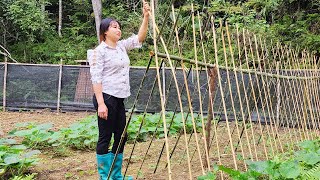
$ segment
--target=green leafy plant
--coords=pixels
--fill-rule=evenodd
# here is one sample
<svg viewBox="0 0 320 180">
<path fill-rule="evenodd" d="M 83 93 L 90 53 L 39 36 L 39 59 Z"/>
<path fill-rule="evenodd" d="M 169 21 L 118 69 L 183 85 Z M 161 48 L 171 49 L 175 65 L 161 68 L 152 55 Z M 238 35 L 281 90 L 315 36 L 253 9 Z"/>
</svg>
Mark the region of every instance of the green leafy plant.
<svg viewBox="0 0 320 180">
<path fill-rule="evenodd" d="M 30 167 L 34 165 L 38 162 L 38 159 L 34 156 L 40 153 L 40 151 L 38 150 L 34 150 L 28 149 L 25 145 L 17 144 L 15 140 L 13 139 L 0 139 L 0 178 L 8 179 L 10 177 L 14 175 L 16 175 L 20 176 Z"/>
<path fill-rule="evenodd" d="M 219 166 L 219 170 L 220 170 L 228 174 L 231 178 L 236 180 L 255 179 L 273 179 L 277 180 L 290 179 L 302 179 L 300 180 L 309 179 L 320 179 L 320 172 L 319 174 L 320 166 L 320 140 L 308 140 L 298 144 L 299 149 L 301 150 L 293 152 L 289 152 L 275 156 L 272 160 L 264 161 L 245 161 L 248 165 L 248 171 L 244 172 L 223 166 Z"/>
<path fill-rule="evenodd" d="M 137 140 L 140 141 L 146 141 L 148 137 L 152 136 L 155 133 L 156 138 L 163 138 L 164 136 L 164 129 L 161 114 L 157 113 L 153 114 L 146 113 L 148 114 L 142 114 L 134 115 L 132 118 L 127 131 L 128 135 L 128 139 L 129 141 L 134 140 L 137 135 Z M 169 136 L 175 136 L 179 134 L 182 130 L 183 128 L 183 124 L 182 120 L 181 113 L 174 114 L 173 112 L 166 112 L 166 117 L 167 128 L 169 131 Z M 192 133 L 193 131 L 193 125 L 191 115 L 189 115 L 186 121 L 186 129 L 187 133 Z M 201 131 L 202 125 L 202 124 L 197 114 L 195 112 L 194 115 L 195 119 L 197 132 Z M 141 124 L 142 122 L 142 126 L 140 131 L 139 133 L 139 128 Z M 186 114 L 185 117 L 183 118 L 186 118 Z"/>
<path fill-rule="evenodd" d="M 95 117 L 94 116 L 90 116 L 85 119 L 79 122 L 72 124 L 70 127 L 62 129 L 51 137 L 51 141 L 54 141 L 59 139 L 60 142 L 56 142 L 72 148 L 79 149 L 94 149 L 96 145 L 98 138 L 98 132 L 97 121 Z M 53 144 L 56 145 L 58 144 Z"/>
<path fill-rule="evenodd" d="M 21 142 L 31 148 L 42 148 L 50 146 L 51 145 L 47 142 L 54 133 L 52 130 L 49 130 L 54 126 L 50 123 L 46 123 L 38 125 L 37 124 L 28 122 L 29 123 L 20 123 L 16 124 L 17 128 L 8 133 L 12 137 L 20 137 L 24 140 Z"/>
<path fill-rule="evenodd" d="M 36 175 L 38 174 L 35 173 L 34 173 L 27 175 L 15 176 L 9 180 L 35 180 L 36 179 Z"/>
<path fill-rule="evenodd" d="M 200 180 L 215 180 L 216 179 L 216 175 L 212 172 L 208 172 L 206 175 L 200 176 L 196 179 Z"/>
</svg>

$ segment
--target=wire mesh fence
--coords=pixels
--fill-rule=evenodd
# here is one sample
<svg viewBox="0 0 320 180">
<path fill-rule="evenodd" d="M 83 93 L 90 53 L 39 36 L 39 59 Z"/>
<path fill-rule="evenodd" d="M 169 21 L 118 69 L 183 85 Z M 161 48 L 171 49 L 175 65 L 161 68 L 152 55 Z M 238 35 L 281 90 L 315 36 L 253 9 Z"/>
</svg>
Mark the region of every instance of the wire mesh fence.
<svg viewBox="0 0 320 180">
<path fill-rule="evenodd" d="M 6 94 L 5 99 L 6 109 L 13 110 L 41 109 L 48 108 L 53 110 L 68 111 L 94 111 L 92 100 L 93 91 L 90 77 L 89 66 L 62 66 L 61 80 L 59 75 L 60 71 L 60 65 L 13 64 L 9 62 L 6 80 Z M 242 119 L 239 113 L 241 112 L 240 103 L 244 101 L 245 94 L 248 94 L 248 104 L 252 110 L 256 102 L 258 110 L 251 112 L 252 120 L 257 121 L 257 112 L 260 112 L 260 118 L 262 122 L 268 121 L 273 116 L 277 116 L 276 107 L 281 99 L 277 99 L 277 84 L 279 84 L 279 95 L 286 97 L 281 104 L 283 108 L 303 105 L 303 94 L 295 101 L 290 100 L 295 93 L 292 91 L 302 92 L 304 88 L 299 80 L 290 80 L 273 78 L 269 78 L 264 88 L 269 90 L 265 91 L 260 90 L 260 95 L 258 89 L 263 87 L 262 75 L 254 78 L 255 75 L 251 73 L 236 74 L 232 71 L 228 71 L 221 69 L 220 74 L 226 109 L 230 120 L 238 119 Z M 132 67 L 130 71 L 131 95 L 125 102 L 127 110 L 131 109 L 139 88 L 143 76 L 146 75 L 137 103 L 133 111 L 138 112 L 148 112 L 152 113 L 161 111 L 159 91 L 157 87 L 156 74 L 156 69 L 152 68 L 146 71 L 146 67 Z M 165 85 L 166 111 L 175 111 L 177 104 L 177 90 L 174 84 L 171 69 L 165 68 Z M 199 99 L 197 95 L 198 89 L 196 85 L 196 74 L 194 69 L 187 69 L 187 79 L 190 92 L 192 96 L 192 107 L 195 112 L 199 112 Z M 208 77 L 205 70 L 201 70 L 199 74 L 200 76 L 200 91 L 202 95 L 202 106 L 204 113 L 208 113 Z M 214 85 L 216 90 L 214 96 L 213 107 L 215 115 L 220 115 L 221 120 L 225 120 L 225 115 L 222 110 L 222 100 L 219 85 L 216 80 Z M 293 71 L 283 70 L 279 72 L 282 75 L 293 75 L 304 77 L 315 72 L 311 71 Z M 0 64 L 0 97 L 3 99 L 4 81 L 4 64 Z M 175 73 L 178 81 L 179 89 L 183 88 L 184 84 L 182 69 L 178 68 Z M 270 98 L 270 107 L 274 107 L 269 114 L 263 114 L 262 111 L 267 102 L 264 101 L 266 97 Z M 183 107 L 188 108 L 188 101 L 186 91 L 182 91 L 181 95 Z M 240 92 L 237 93 L 236 82 L 237 77 Z M 238 114 L 234 116 L 232 108 L 232 101 L 235 110 Z M 288 88 L 290 84 L 296 84 L 295 89 Z M 316 99 L 311 99 L 314 108 L 316 104 Z M 253 99 L 253 92 L 258 99 Z M 250 80 L 249 76 L 251 76 L 252 87 L 250 85 Z M 230 83 L 226 82 L 229 76 Z M 315 108 L 308 111 L 317 111 Z M 293 122 L 295 117 L 290 117 Z M 229 85 L 231 90 L 231 95 L 229 91 Z M 60 80 L 61 82 L 61 88 L 59 85 Z M 3 106 L 3 100 L 0 104 Z M 162 73 L 160 75 L 162 79 Z"/>
<path fill-rule="evenodd" d="M 5 89 L 6 93 L 5 99 L 6 109 L 13 110 L 18 110 L 41 109 L 48 108 L 54 110 L 58 109 L 58 102 L 61 111 L 90 111 L 94 110 L 92 103 L 93 90 L 90 78 L 89 66 L 62 66 L 62 73 L 61 80 L 59 76 L 60 70 L 60 65 L 47 65 L 25 64 L 21 64 L 7 63 L 7 70 L 6 85 Z M 156 87 L 156 68 L 150 68 L 147 73 L 145 67 L 131 67 L 130 72 L 131 96 L 125 100 L 127 110 L 131 109 L 134 99 L 136 95 L 142 79 L 141 77 L 146 73 L 146 78 L 142 86 L 143 90 L 139 96 L 138 103 L 134 111 L 139 112 L 143 112 L 149 97 L 150 101 L 146 112 L 158 112 L 161 110 L 159 93 Z M 177 91 L 173 83 L 172 75 L 170 69 L 166 68 L 165 73 L 165 86 L 168 92 L 166 95 L 168 100 L 166 106 L 168 111 L 174 111 L 176 104 L 175 98 L 177 95 Z M 204 95 L 204 104 L 205 112 L 208 104 L 207 81 L 205 71 L 201 71 L 200 81 L 202 85 L 201 91 Z M 195 85 L 195 72 L 190 72 L 188 79 L 190 92 L 194 93 L 198 91 Z M 4 82 L 4 64 L 0 64 L 0 96 L 3 100 Z M 177 69 L 177 76 L 180 86 L 183 87 L 183 75 L 181 69 Z M 195 97 L 193 107 L 195 111 L 199 111 L 199 99 Z M 185 92 L 182 95 L 184 105 L 187 107 L 187 96 Z M 226 74 L 223 72 L 224 81 L 226 81 Z M 219 97 L 215 99 L 219 103 Z M 1 106 L 3 106 L 3 101 L 1 101 Z M 58 86 L 61 81 L 61 87 Z M 60 97 L 60 103 L 57 101 Z"/>
</svg>

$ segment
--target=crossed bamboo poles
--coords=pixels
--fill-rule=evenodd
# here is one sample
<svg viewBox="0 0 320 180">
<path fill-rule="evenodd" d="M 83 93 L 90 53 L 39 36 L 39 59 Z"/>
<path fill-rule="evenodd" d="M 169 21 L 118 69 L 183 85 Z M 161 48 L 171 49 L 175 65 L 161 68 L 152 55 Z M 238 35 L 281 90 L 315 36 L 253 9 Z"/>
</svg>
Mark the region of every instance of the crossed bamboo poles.
<svg viewBox="0 0 320 180">
<path fill-rule="evenodd" d="M 223 112 L 225 118 L 228 141 L 226 146 L 230 148 L 234 168 L 238 170 L 237 150 L 240 149 L 243 160 L 248 159 L 255 160 L 266 159 L 288 148 L 281 138 L 281 131 L 287 131 L 289 144 L 294 144 L 306 139 L 312 139 L 319 136 L 319 94 L 318 90 L 319 74 L 316 62 L 318 58 L 303 50 L 301 55 L 290 47 L 277 45 L 269 47 L 265 40 L 250 33 L 244 29 L 240 32 L 236 26 L 236 33 L 230 34 L 228 23 L 224 24 L 220 21 L 219 35 L 216 31 L 213 18 L 211 18 L 211 26 L 213 47 L 205 47 L 201 28 L 202 23 L 198 13 L 198 21 L 202 54 L 203 61 L 198 61 L 198 54 L 193 5 L 192 6 L 192 25 L 194 52 L 194 61 L 183 58 L 183 51 L 180 41 L 174 9 L 172 6 L 174 30 L 179 56 L 170 55 L 167 47 L 171 41 L 165 42 L 163 36 L 157 27 L 154 15 L 152 13 L 154 47 L 157 77 L 154 82 L 149 98 L 151 97 L 157 80 L 160 97 L 162 112 L 161 118 L 164 129 L 164 145 L 158 158 L 157 163 L 159 161 L 165 148 L 168 174 L 168 178 L 172 180 L 172 173 L 171 158 L 180 139 L 180 135 L 170 153 L 167 124 L 165 117 L 165 112 L 167 100 L 164 99 L 166 90 L 161 86 L 161 82 L 159 57 L 164 58 L 171 71 L 172 77 L 169 88 L 170 90 L 172 79 L 178 95 L 178 102 L 172 119 L 180 107 L 180 113 L 183 125 L 183 131 L 179 134 L 184 136 L 184 142 L 185 152 L 182 157 L 187 153 L 187 159 L 189 178 L 193 179 L 191 164 L 193 154 L 197 152 L 202 174 L 210 170 L 210 151 L 212 143 L 205 141 L 206 133 L 204 126 L 204 114 L 202 104 L 205 95 L 200 91 L 200 72 L 205 71 L 208 85 L 211 78 L 208 74 L 209 69 L 216 68 L 217 72 L 218 85 L 221 102 L 217 112 Z M 214 140 L 218 159 L 216 164 L 223 164 L 221 157 L 228 152 L 220 150 L 221 146 L 217 135 L 225 133 L 218 131 L 220 121 L 213 120 L 213 135 L 210 139 Z M 193 65 L 196 72 L 196 91 L 191 94 L 188 84 L 188 77 Z M 186 132 L 185 123 L 190 114 L 193 126 L 193 132 L 188 139 Z M 194 118 L 193 107 L 193 97 L 198 97 L 200 105 L 198 118 Z M 180 65 L 184 80 L 181 91 L 176 76 L 176 68 Z M 189 108 L 185 117 L 181 95 L 185 90 Z M 215 98 L 209 98 L 209 102 L 214 119 L 221 119 L 215 115 L 214 102 Z M 214 48 L 214 61 L 210 61 L 206 56 L 209 48 Z M 189 147 L 192 134 L 197 148 L 191 154 Z M 202 132 L 197 132 L 195 119 L 201 119 Z M 158 37 L 166 54 L 159 53 L 157 43 Z M 185 69 L 185 63 L 192 64 L 186 76 Z M 213 87 L 207 86 L 209 97 L 214 96 L 210 90 Z M 223 85 L 224 79 L 221 70 L 226 73 L 227 79 Z M 231 108 L 227 108 L 227 101 L 231 101 Z M 232 130 L 230 121 L 233 116 L 234 121 Z M 136 104 L 140 90 L 139 90 L 134 105 Z M 180 62 L 173 65 L 172 60 Z M 235 108 L 238 103 L 241 109 Z M 154 137 L 149 145 L 148 151 L 153 141 Z M 223 55 L 219 54 L 219 50 L 223 52 Z M 158 166 L 158 163 L 154 171 L 155 173 Z M 203 143 L 198 139 L 204 139 Z M 144 162 L 140 165 L 140 171 Z M 221 180 L 225 177 L 221 174 Z M 262 151 L 257 150 L 260 146 Z M 248 155 L 243 152 L 249 151 Z M 202 153 L 200 146 L 204 149 Z M 130 157 L 131 158 L 134 148 L 133 148 Z M 146 152 L 144 159 L 148 156 Z M 131 112 L 129 123 L 132 116 Z M 147 67 L 145 77 L 148 71 Z M 129 166 L 128 162 L 126 172 Z M 232 95 L 236 91 L 235 96 Z"/>
</svg>

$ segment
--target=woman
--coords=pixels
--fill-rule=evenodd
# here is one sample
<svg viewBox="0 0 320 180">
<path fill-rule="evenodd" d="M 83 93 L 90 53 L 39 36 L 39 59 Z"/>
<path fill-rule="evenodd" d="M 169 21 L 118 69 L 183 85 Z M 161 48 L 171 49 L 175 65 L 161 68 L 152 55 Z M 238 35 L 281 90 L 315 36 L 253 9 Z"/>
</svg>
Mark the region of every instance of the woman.
<svg viewBox="0 0 320 180">
<path fill-rule="evenodd" d="M 148 28 L 149 10 L 150 9 L 148 3 L 144 2 L 143 7 L 143 20 L 140 28 L 138 34 L 124 40 L 120 40 L 121 36 L 121 25 L 117 20 L 110 18 L 103 19 L 100 25 L 100 45 L 96 47 L 89 59 L 91 78 L 93 85 L 94 94 L 93 101 L 94 106 L 97 111 L 98 117 L 99 137 L 96 150 L 97 155 L 98 171 L 101 180 L 106 180 L 113 160 L 126 124 L 125 109 L 123 100 L 129 96 L 130 96 L 129 75 L 129 67 L 130 61 L 127 52 L 132 49 L 141 47 L 141 43 L 145 40 Z M 125 136 L 124 141 L 120 146 L 120 150 L 111 173 L 110 179 L 117 180 L 123 179 L 121 172 L 123 157 L 123 152 L 124 146 L 127 136 Z M 112 135 L 114 135 L 114 141 L 111 152 L 109 150 L 109 145 Z M 132 177 L 127 178 L 132 180 Z"/>
</svg>

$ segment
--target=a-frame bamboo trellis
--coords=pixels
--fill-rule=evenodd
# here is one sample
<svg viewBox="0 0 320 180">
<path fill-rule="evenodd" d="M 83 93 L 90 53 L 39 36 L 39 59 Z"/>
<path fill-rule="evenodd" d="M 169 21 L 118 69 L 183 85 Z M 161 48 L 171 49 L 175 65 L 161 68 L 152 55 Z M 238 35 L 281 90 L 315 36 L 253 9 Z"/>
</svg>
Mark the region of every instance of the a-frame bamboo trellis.
<svg viewBox="0 0 320 180">
<path fill-rule="evenodd" d="M 153 135 L 150 142 L 136 144 L 136 140 L 132 145 L 127 145 L 126 150 L 128 157 L 125 174 L 136 173 L 136 178 L 145 177 L 155 179 L 192 179 L 211 170 L 213 164 L 220 164 L 237 169 L 246 170 L 245 160 L 259 160 L 268 159 L 291 148 L 295 144 L 303 140 L 317 138 L 320 134 L 319 129 L 320 125 L 319 114 L 320 104 L 318 86 L 320 77 L 318 69 L 319 58 L 306 51 L 299 51 L 289 46 L 282 46 L 278 43 L 275 44 L 242 28 L 217 21 L 211 17 L 207 19 L 205 24 L 191 4 L 192 9 L 190 21 L 192 29 L 192 36 L 186 32 L 180 37 L 178 25 L 173 6 L 171 7 L 172 21 L 172 31 L 166 36 L 157 26 L 155 16 L 151 13 L 154 50 L 150 57 L 150 61 L 141 83 L 141 88 L 154 56 L 157 72 L 145 111 L 148 107 L 150 98 L 156 89 L 158 89 L 161 105 L 161 118 L 156 125 L 154 135 L 158 132 L 159 123 L 163 123 L 164 138 L 156 141 Z M 172 124 L 167 122 L 166 115 L 166 106 L 168 102 L 173 100 L 176 104 L 173 116 L 180 116 L 183 127 L 178 137 L 171 137 L 169 131 Z M 160 73 L 164 63 L 172 73 L 169 86 L 163 88 L 162 81 L 164 77 Z M 193 43 L 193 50 L 192 59 L 184 58 L 186 54 L 190 57 L 190 52 L 185 53 L 183 43 L 188 40 Z M 192 121 L 193 133 L 187 133 L 186 127 L 186 121 Z M 170 98 L 168 92 L 173 88 L 178 95 Z M 135 153 L 139 151 L 146 156 L 139 158 L 135 157 Z M 184 78 L 182 85 L 177 79 L 177 74 Z M 133 106 L 137 105 L 137 100 L 142 89 L 140 88 Z M 199 109 L 196 115 L 193 111 L 196 104 Z M 139 133 L 143 124 L 145 115 L 141 121 Z M 132 115 L 132 111 L 128 119 L 129 125 Z M 151 6 L 154 12 L 153 0 Z M 190 75 L 195 78 L 190 81 Z M 194 86 L 193 92 L 189 86 Z M 221 173 L 220 178 L 226 178 Z M 208 106 L 204 106 L 206 99 Z M 165 53 L 160 53 L 160 49 Z M 203 81 L 200 77 L 205 77 Z"/>
</svg>

